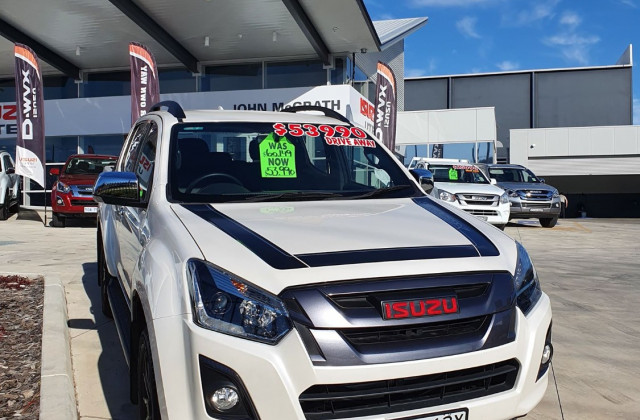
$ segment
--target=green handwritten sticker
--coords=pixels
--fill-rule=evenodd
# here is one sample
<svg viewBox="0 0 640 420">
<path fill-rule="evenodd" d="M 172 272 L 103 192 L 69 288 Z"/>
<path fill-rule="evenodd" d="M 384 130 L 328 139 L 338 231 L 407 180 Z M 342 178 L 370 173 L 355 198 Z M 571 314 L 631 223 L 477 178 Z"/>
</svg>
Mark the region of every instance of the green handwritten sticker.
<svg viewBox="0 0 640 420">
<path fill-rule="evenodd" d="M 458 172 L 456 169 L 452 168 L 450 168 L 449 171 L 449 180 L 458 180 Z"/>
<path fill-rule="evenodd" d="M 293 144 L 284 137 L 280 137 L 277 140 L 272 132 L 259 145 L 261 173 L 262 178 L 296 178 L 297 174 L 295 162 L 295 149 Z"/>
</svg>

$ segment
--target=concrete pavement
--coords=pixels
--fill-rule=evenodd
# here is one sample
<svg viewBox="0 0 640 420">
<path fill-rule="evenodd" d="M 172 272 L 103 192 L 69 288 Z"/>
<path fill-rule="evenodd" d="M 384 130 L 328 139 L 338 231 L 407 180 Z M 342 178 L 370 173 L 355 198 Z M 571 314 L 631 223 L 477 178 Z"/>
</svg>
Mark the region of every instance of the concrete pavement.
<svg viewBox="0 0 640 420">
<path fill-rule="evenodd" d="M 554 369 L 565 419 L 639 419 L 640 414 L 640 315 L 637 310 L 640 305 L 640 220 L 564 219 L 553 229 L 542 229 L 537 222 L 525 221 L 508 225 L 505 232 L 523 243 L 530 253 L 540 276 L 543 288 L 551 297 L 554 314 Z M 12 215 L 8 221 L 0 222 L 0 266 L 3 272 L 37 274 L 59 279 L 65 293 L 68 317 L 66 325 L 69 337 L 78 414 L 80 419 L 135 419 L 135 407 L 128 402 L 127 369 L 113 324 L 101 314 L 95 251 L 95 224 L 89 221 L 72 222 L 64 229 L 44 227 L 39 212 L 24 210 L 18 215 Z M 527 417 L 536 420 L 561 418 L 555 384 L 552 377 L 543 402 Z"/>
</svg>

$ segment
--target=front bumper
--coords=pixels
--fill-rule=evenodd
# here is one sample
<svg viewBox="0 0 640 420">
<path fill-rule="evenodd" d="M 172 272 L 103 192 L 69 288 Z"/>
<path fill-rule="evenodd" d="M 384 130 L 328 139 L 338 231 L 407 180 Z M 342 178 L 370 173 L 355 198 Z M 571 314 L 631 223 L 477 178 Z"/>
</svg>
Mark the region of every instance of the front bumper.
<svg viewBox="0 0 640 420">
<path fill-rule="evenodd" d="M 518 309 L 515 341 L 508 344 L 485 350 L 451 356 L 405 362 L 355 366 L 321 367 L 313 365 L 302 341 L 296 330 L 290 332 L 278 345 L 272 346 L 213 332 L 196 326 L 188 316 L 172 317 L 154 320 L 152 326 L 154 361 L 163 418 L 174 419 L 208 419 L 201 380 L 200 361 L 202 357 L 231 368 L 239 377 L 261 420 L 279 419 L 306 419 L 298 398 L 304 391 L 317 384 L 344 384 L 405 378 L 449 372 L 513 360 L 519 364 L 519 370 L 512 389 L 492 395 L 448 404 L 382 414 L 343 418 L 388 420 L 463 408 L 468 409 L 468 419 L 508 419 L 524 415 L 533 409 L 543 397 L 549 380 L 547 372 L 537 379 L 544 345 L 551 320 L 550 299 L 544 294 L 526 317 Z"/>
<path fill-rule="evenodd" d="M 84 195 L 74 194 L 74 192 L 64 193 L 58 191 L 54 189 L 51 195 L 51 203 L 52 211 L 65 216 L 80 217 L 95 217 L 97 213 L 97 204 L 93 199 L 92 195 Z"/>
<path fill-rule="evenodd" d="M 496 206 L 472 205 L 462 205 L 455 203 L 454 205 L 468 213 L 473 215 L 493 225 L 504 225 L 508 223 L 510 216 L 510 203 L 500 204 Z"/>
<path fill-rule="evenodd" d="M 519 198 L 510 197 L 510 203 L 511 207 L 510 212 L 510 218 L 539 218 L 544 217 L 549 218 L 558 216 L 561 211 L 560 198 L 555 198 L 550 201 L 526 201 Z"/>
</svg>

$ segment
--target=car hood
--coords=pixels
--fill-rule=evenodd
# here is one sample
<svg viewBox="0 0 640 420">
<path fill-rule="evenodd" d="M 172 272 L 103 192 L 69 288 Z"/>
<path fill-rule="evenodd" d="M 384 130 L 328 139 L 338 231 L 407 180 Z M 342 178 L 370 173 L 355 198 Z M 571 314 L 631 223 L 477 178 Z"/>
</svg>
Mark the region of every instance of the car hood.
<svg viewBox="0 0 640 420">
<path fill-rule="evenodd" d="M 503 189 L 491 184 L 460 183 L 436 182 L 435 185 L 439 190 L 444 190 L 451 193 L 466 193 L 489 194 L 501 195 L 504 193 Z"/>
<path fill-rule="evenodd" d="M 96 180 L 98 176 L 97 174 L 60 174 L 59 181 L 69 185 L 94 185 Z"/>
<path fill-rule="evenodd" d="M 172 208 L 191 235 L 207 260 L 245 278 L 261 278 L 261 286 L 276 292 L 289 285 L 333 280 L 395 275 L 461 271 L 481 271 L 485 269 L 512 269 L 515 258 L 513 241 L 495 228 L 430 198 L 424 197 L 417 199 L 356 200 L 337 201 L 204 204 L 173 204 Z M 486 267 L 480 260 L 492 260 Z M 362 269 L 375 264 L 379 268 Z M 432 265 L 430 269 L 424 266 L 425 261 Z"/>
<path fill-rule="evenodd" d="M 557 191 L 555 187 L 546 184 L 540 183 L 535 183 L 513 182 L 501 182 L 496 185 L 506 190 L 508 189 L 515 190 L 536 190 L 553 192 Z"/>
</svg>

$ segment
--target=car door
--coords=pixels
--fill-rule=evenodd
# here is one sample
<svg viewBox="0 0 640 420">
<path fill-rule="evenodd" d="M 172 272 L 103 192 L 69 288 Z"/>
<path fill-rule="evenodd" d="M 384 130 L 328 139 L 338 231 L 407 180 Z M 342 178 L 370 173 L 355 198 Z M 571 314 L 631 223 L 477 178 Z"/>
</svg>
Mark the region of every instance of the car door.
<svg viewBox="0 0 640 420">
<path fill-rule="evenodd" d="M 117 234 L 121 258 L 121 276 L 127 297 L 131 299 L 133 276 L 141 254 L 149 238 L 146 208 L 119 206 L 117 210 L 118 217 Z M 158 139 L 158 124 L 154 121 L 147 121 L 133 137 L 123 161 L 123 171 L 135 173 L 140 187 L 140 199 L 142 203 L 148 203 L 154 168 L 157 143 Z"/>
</svg>

